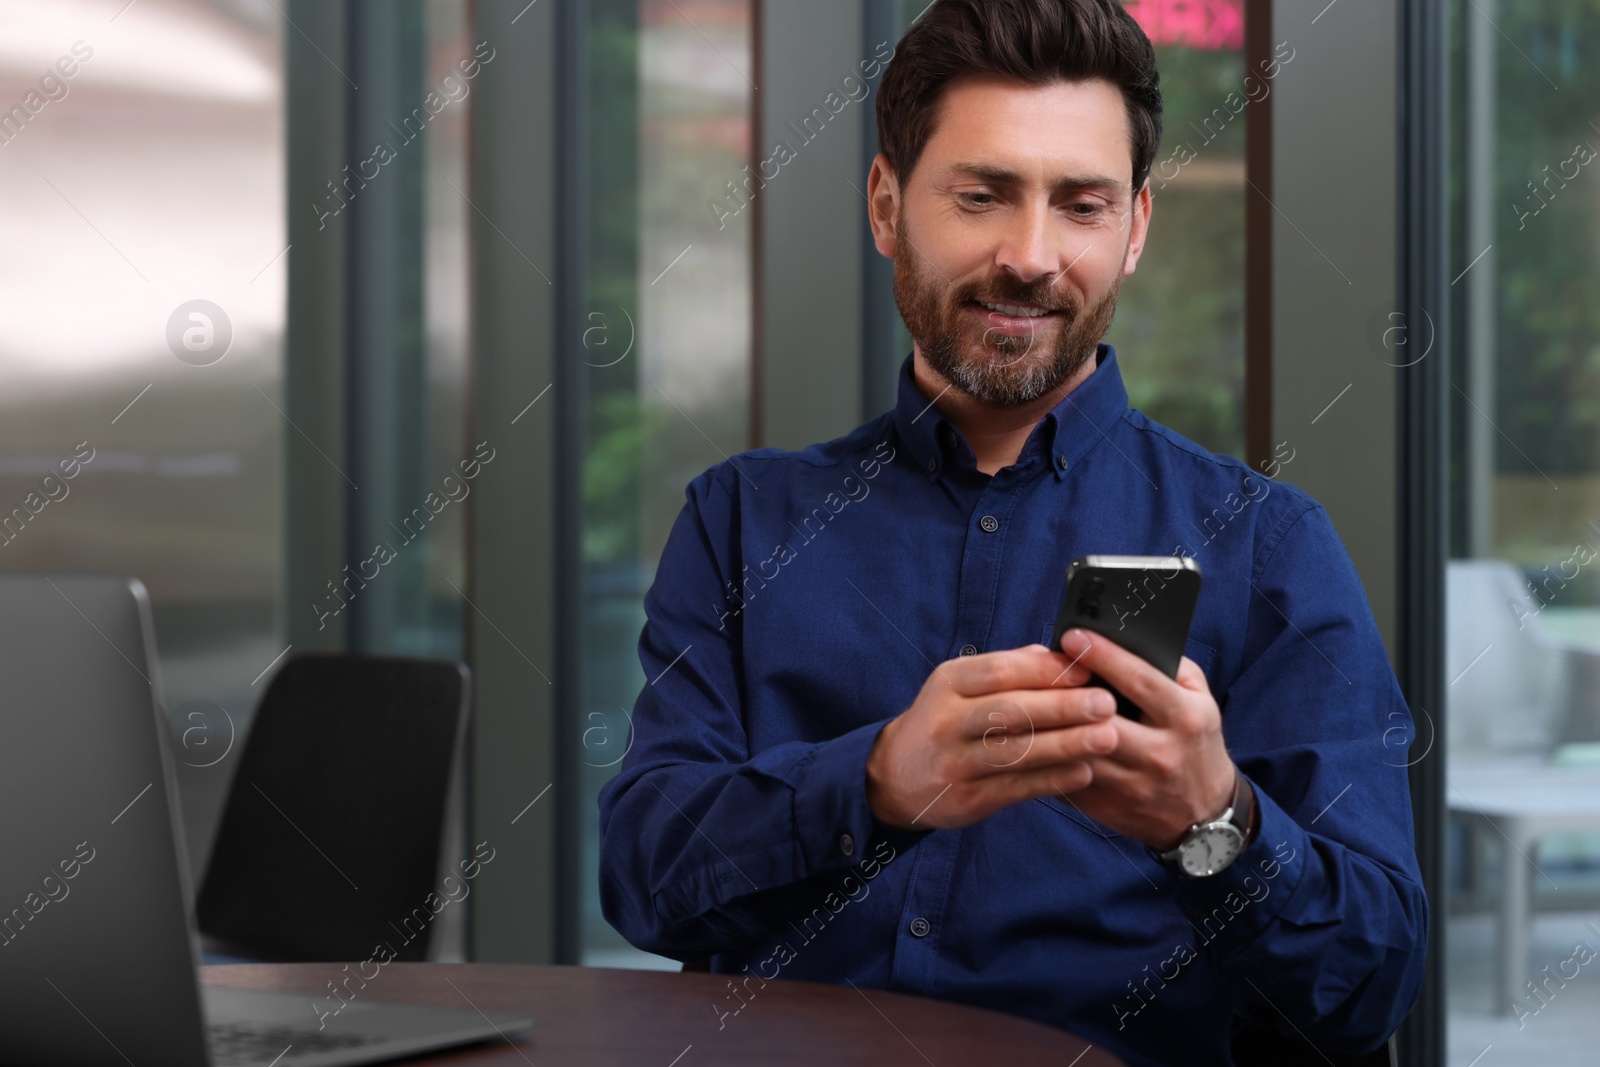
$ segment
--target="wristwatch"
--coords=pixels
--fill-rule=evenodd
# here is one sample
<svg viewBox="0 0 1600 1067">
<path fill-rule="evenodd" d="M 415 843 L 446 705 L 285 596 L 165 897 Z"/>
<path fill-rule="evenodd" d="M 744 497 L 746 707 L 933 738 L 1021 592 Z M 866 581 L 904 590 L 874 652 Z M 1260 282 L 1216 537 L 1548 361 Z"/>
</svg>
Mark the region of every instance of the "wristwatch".
<svg viewBox="0 0 1600 1067">
<path fill-rule="evenodd" d="M 1181 876 L 1190 878 L 1211 876 L 1227 868 L 1244 848 L 1249 840 L 1254 804 L 1253 792 L 1245 777 L 1235 767 L 1235 790 L 1232 804 L 1216 820 L 1193 825 L 1173 849 L 1157 854 L 1162 861 L 1175 867 Z"/>
</svg>

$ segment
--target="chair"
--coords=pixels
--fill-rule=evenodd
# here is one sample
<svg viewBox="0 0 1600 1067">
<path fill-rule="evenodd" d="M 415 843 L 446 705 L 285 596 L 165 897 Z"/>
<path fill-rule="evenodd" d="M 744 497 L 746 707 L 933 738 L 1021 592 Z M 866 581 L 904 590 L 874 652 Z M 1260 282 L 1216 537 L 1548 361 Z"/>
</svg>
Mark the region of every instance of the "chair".
<svg viewBox="0 0 1600 1067">
<path fill-rule="evenodd" d="M 1600 831 L 1600 769 L 1582 765 L 1583 742 L 1593 740 L 1596 720 L 1595 692 L 1586 683 L 1600 671 L 1600 651 L 1556 639 L 1540 617 L 1541 603 L 1530 594 L 1518 568 L 1501 560 L 1451 560 L 1447 574 L 1446 673 L 1448 682 L 1447 799 L 1452 817 L 1468 828 L 1475 880 L 1481 882 L 1483 843 L 1494 839 L 1503 842 L 1496 936 L 1495 1008 L 1499 1014 L 1509 1014 L 1526 981 L 1527 929 L 1531 907 L 1530 880 L 1540 838 L 1559 831 Z"/>
<path fill-rule="evenodd" d="M 1451 766 L 1504 765 L 1510 756 L 1533 765 L 1546 762 L 1562 734 L 1569 700 L 1570 647 L 1550 633 L 1539 615 L 1540 603 L 1530 595 L 1518 567 L 1497 559 L 1450 560 L 1447 571 L 1445 640 L 1449 727 L 1446 731 Z"/>
<path fill-rule="evenodd" d="M 231 954 L 266 960 L 339 961 L 370 959 L 381 941 L 401 960 L 460 959 L 467 883 L 461 882 L 463 755 L 470 696 L 470 672 L 457 662 L 356 655 L 307 654 L 285 662 L 261 698 L 235 772 L 197 905 L 200 930 L 216 946 Z M 465 889 L 445 891 L 440 879 L 451 872 Z"/>
</svg>

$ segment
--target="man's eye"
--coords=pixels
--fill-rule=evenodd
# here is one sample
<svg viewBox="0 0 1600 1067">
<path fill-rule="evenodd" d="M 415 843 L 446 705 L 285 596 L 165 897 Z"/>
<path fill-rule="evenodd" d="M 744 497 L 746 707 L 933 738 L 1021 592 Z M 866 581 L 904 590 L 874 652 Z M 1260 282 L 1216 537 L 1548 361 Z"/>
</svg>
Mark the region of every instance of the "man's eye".
<svg viewBox="0 0 1600 1067">
<path fill-rule="evenodd" d="M 1069 210 L 1076 216 L 1082 218 L 1088 218 L 1093 217 L 1102 211 L 1102 205 L 1097 204 L 1090 202 L 1076 202 L 1071 205 Z"/>
<path fill-rule="evenodd" d="M 994 195 L 987 193 L 958 193 L 958 198 L 965 206 L 974 207 L 984 207 L 991 206 L 995 201 Z"/>
</svg>

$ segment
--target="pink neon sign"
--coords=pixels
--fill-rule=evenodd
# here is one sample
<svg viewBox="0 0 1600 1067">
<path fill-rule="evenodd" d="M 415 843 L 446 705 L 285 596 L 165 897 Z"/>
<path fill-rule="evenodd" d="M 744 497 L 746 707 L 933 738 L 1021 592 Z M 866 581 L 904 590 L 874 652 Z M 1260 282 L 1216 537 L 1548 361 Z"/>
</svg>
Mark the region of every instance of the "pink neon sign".
<svg viewBox="0 0 1600 1067">
<path fill-rule="evenodd" d="M 1125 0 L 1125 6 L 1155 45 L 1176 45 L 1205 50 L 1242 50 L 1244 35 L 1243 0 Z"/>
</svg>

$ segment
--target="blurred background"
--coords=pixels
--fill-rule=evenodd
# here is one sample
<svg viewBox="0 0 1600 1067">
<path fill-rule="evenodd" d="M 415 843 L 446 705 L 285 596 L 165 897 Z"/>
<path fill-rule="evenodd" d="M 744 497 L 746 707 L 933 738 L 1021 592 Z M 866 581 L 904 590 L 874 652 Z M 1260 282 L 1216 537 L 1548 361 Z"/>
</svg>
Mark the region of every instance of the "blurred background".
<svg viewBox="0 0 1600 1067">
<path fill-rule="evenodd" d="M 893 405 L 894 372 L 910 347 L 889 297 L 887 267 L 868 252 L 861 190 L 874 148 L 872 61 L 928 6 L 926 0 L 512 0 L 0 0 L 0 567 L 136 574 L 151 590 L 192 864 L 203 872 L 235 753 L 272 669 L 288 651 L 341 650 L 466 659 L 478 671 L 474 823 L 555 790 L 522 824 L 532 859 L 496 866 L 474 918 L 477 957 L 677 968 L 627 947 L 599 916 L 595 793 L 626 752 L 644 594 L 688 480 L 730 453 L 831 438 Z M 1352 70 L 1400 101 L 1406 5 L 1178 0 L 1128 0 L 1157 47 L 1167 109 L 1149 246 L 1111 328 L 1133 405 L 1210 449 L 1256 460 L 1282 439 L 1311 456 L 1281 473 L 1331 503 L 1392 642 L 1399 631 L 1393 493 L 1352 505 L 1361 486 L 1395 486 L 1361 450 L 1396 448 L 1395 385 L 1335 397 L 1346 355 L 1391 380 L 1431 358 L 1444 441 L 1434 554 L 1446 570 L 1444 702 L 1419 710 L 1411 762 L 1450 761 L 1435 899 L 1449 1062 L 1580 1062 L 1600 984 L 1589 967 L 1541 1000 L 1502 979 L 1563 961 L 1576 937 L 1600 949 L 1600 792 L 1589 770 L 1600 766 L 1600 475 L 1600 193 L 1589 164 L 1600 141 L 1600 0 L 1441 0 L 1437 199 L 1450 301 L 1404 351 L 1392 345 L 1382 300 L 1396 285 L 1394 177 L 1405 151 L 1400 119 L 1351 104 Z M 848 78 L 860 90 L 758 195 L 741 183 Z M 399 526 L 483 442 L 495 452 L 468 498 L 437 511 L 414 541 Z M 1516 808 L 1519 784 L 1561 769 L 1577 814 L 1542 823 Z M 1297 349 L 1286 293 L 1296 290 L 1352 325 Z M 368 594 L 345 602 L 334 587 L 392 529 L 401 548 Z M 1380 151 L 1285 154 L 1326 133 L 1288 120 L 1312 115 Z M 1249 20 L 1270 20 L 1272 70 L 1246 61 Z M 64 457 L 82 465 L 45 505 L 24 504 Z M 1508 858 L 1529 882 L 1526 914 L 1505 912 Z M 1333 384 L 1303 413 L 1297 375 L 1327 371 Z M 1521 973 L 1507 958 L 1506 923 L 1523 925 Z M 1338 251 L 1374 239 L 1364 262 Z"/>
</svg>

